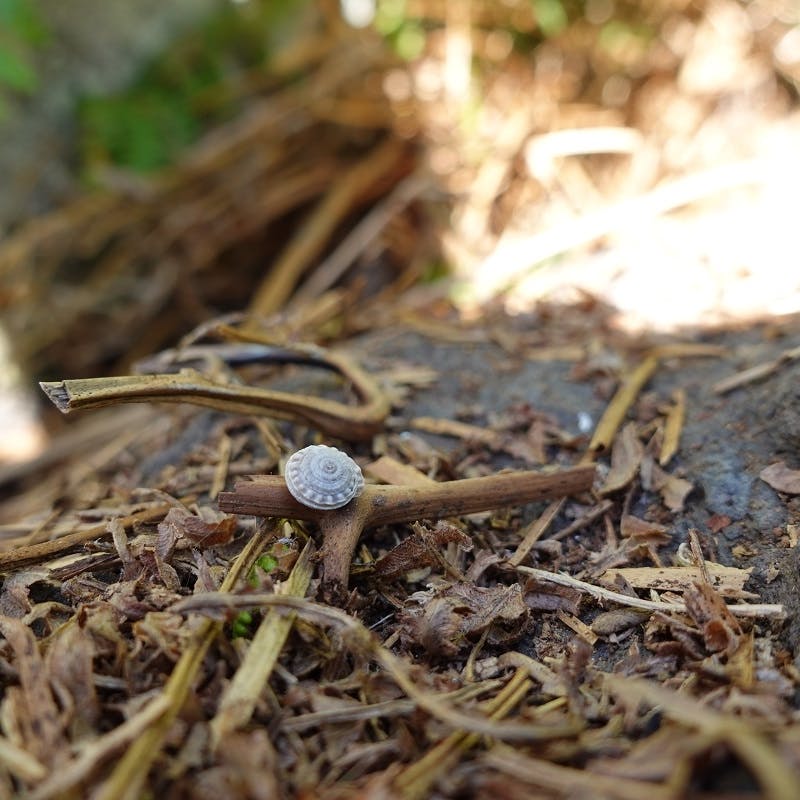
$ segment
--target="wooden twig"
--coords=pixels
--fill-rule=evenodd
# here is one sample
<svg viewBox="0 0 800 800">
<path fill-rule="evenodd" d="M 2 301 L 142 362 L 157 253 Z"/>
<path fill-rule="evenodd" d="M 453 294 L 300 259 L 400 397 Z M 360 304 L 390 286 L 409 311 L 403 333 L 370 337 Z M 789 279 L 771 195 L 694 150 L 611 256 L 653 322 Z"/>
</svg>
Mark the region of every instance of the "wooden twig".
<svg viewBox="0 0 800 800">
<path fill-rule="evenodd" d="M 175 374 L 164 374 L 93 378 L 40 383 L 41 387 L 59 410 L 66 414 L 79 409 L 94 408 L 121 403 L 148 402 L 186 402 L 234 413 L 263 415 L 296 421 L 313 426 L 330 435 L 347 440 L 362 440 L 370 438 L 381 430 L 390 410 L 389 400 L 372 378 L 345 355 L 320 351 L 316 351 L 319 361 L 348 379 L 362 402 L 356 407 L 328 399 L 263 389 L 255 387 L 212 380 L 195 370 L 187 369 Z M 309 350 L 301 352 L 307 359 Z"/>
<path fill-rule="evenodd" d="M 586 458 L 591 459 L 597 454 L 609 449 L 618 430 L 627 412 L 641 389 L 655 371 L 658 365 L 658 357 L 649 355 L 629 374 L 612 399 L 599 422 L 590 442 Z"/>
<path fill-rule="evenodd" d="M 659 455 L 659 463 L 662 467 L 667 465 L 677 451 L 685 419 L 686 405 L 686 393 L 684 389 L 678 388 L 673 393 L 673 404 L 668 411 L 664 428 L 663 440 Z"/>
<path fill-rule="evenodd" d="M 647 600 L 627 595 L 594 585 L 562 573 L 554 573 L 532 567 L 517 566 L 516 570 L 540 580 L 546 581 L 577 589 L 600 600 L 606 600 L 630 607 L 647 610 L 667 612 L 686 612 L 686 606 L 683 602 L 670 603 L 658 601 Z M 784 618 L 785 610 L 782 604 L 734 604 L 726 606 L 734 615 L 742 617 L 771 617 Z"/>
<path fill-rule="evenodd" d="M 333 596 L 346 589 L 352 556 L 363 529 L 379 525 L 455 516 L 488 510 L 508 505 L 519 505 L 542 499 L 580 493 L 591 488 L 595 473 L 595 466 L 587 465 L 549 474 L 530 471 L 511 472 L 435 484 L 429 487 L 383 486 L 367 485 L 361 495 L 342 508 L 333 510 L 316 510 L 303 505 L 292 497 L 281 476 L 260 476 L 249 482 L 239 482 L 233 492 L 220 493 L 219 508 L 228 513 L 317 521 L 323 534 L 323 561 L 325 582 Z"/>
<path fill-rule="evenodd" d="M 109 524 L 105 522 L 73 533 L 64 535 L 52 540 L 16 548 L 7 552 L 0 553 L 0 571 L 23 566 L 51 558 L 72 548 L 83 544 L 94 539 L 110 535 Z M 129 527 L 136 523 L 150 522 L 162 517 L 174 506 L 170 504 L 160 503 L 136 513 L 117 518 L 116 522 L 125 528 Z"/>
<path fill-rule="evenodd" d="M 765 379 L 783 367 L 795 361 L 800 359 L 800 346 L 782 352 L 776 359 L 759 364 L 739 372 L 714 384 L 712 389 L 715 394 L 722 395 L 741 387 Z"/>
</svg>

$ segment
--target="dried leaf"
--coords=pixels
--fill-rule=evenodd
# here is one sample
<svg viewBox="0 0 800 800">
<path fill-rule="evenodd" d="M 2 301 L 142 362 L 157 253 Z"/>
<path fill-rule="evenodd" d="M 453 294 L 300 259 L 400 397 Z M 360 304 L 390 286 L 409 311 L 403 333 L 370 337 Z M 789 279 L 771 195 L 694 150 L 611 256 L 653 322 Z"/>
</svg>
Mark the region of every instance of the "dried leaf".
<svg viewBox="0 0 800 800">
<path fill-rule="evenodd" d="M 732 520 L 729 516 L 722 514 L 713 514 L 709 519 L 707 523 L 708 529 L 713 533 L 717 533 L 730 525 Z"/>
<path fill-rule="evenodd" d="M 629 485 L 636 475 L 644 454 L 644 447 L 638 437 L 637 427 L 636 423 L 628 423 L 614 440 L 611 457 L 611 468 L 604 484 L 600 490 L 600 494 L 609 494 Z"/>
<path fill-rule="evenodd" d="M 64 721 L 52 693 L 47 669 L 32 631 L 20 621 L 7 617 L 0 617 L 0 631 L 13 649 L 15 666 L 19 677 L 19 687 L 7 688 L 3 704 L 3 722 L 7 734 L 12 738 L 9 727 L 13 726 L 15 735 L 26 750 L 45 764 L 51 764 L 66 745 L 64 737 Z"/>
<path fill-rule="evenodd" d="M 419 568 L 433 566 L 440 562 L 442 557 L 439 551 L 442 546 L 451 542 L 456 542 L 466 549 L 470 549 L 472 545 L 471 539 L 464 533 L 453 525 L 441 521 L 433 528 L 417 524 L 412 526 L 412 534 L 375 562 L 374 569 L 375 575 L 384 578 L 393 578 Z"/>
<path fill-rule="evenodd" d="M 621 519 L 620 524 L 620 532 L 623 537 L 630 538 L 662 544 L 669 540 L 668 528 L 658 523 L 648 521 L 629 514 L 624 514 Z"/>
<path fill-rule="evenodd" d="M 191 513 L 187 510 L 180 507 L 173 507 L 158 526 L 159 535 L 156 546 L 156 551 L 162 560 L 168 560 L 170 554 L 177 543 L 181 538 L 186 538 L 196 547 L 210 547 L 226 544 L 231 541 L 236 531 L 237 521 L 235 517 L 222 514 L 216 514 L 214 519 L 207 520 Z"/>
<path fill-rule="evenodd" d="M 659 489 L 665 506 L 671 511 L 676 512 L 683 510 L 686 498 L 694 488 L 694 484 L 687 480 L 670 475 L 668 475 L 666 481 Z"/>
<path fill-rule="evenodd" d="M 548 611 L 562 610 L 572 614 L 577 614 L 581 598 L 581 592 L 573 588 L 543 581 L 530 577 L 525 584 L 523 593 L 526 605 L 532 609 Z"/>
<path fill-rule="evenodd" d="M 431 598 L 420 612 L 410 612 L 406 610 L 400 619 L 404 626 L 404 637 L 409 645 L 418 645 L 434 658 L 454 658 L 466 645 L 465 620 L 472 610 L 458 598 L 450 596 Z"/>
<path fill-rule="evenodd" d="M 670 511 L 677 512 L 683 510 L 686 498 L 695 487 L 691 482 L 668 473 L 655 463 L 652 457 L 648 455 L 642 461 L 642 483 L 644 488 L 657 491 L 661 494 L 664 504 Z"/>
<path fill-rule="evenodd" d="M 172 661 L 178 660 L 192 637 L 192 629 L 185 624 L 182 616 L 172 612 L 151 612 L 145 615 L 143 619 L 133 624 L 133 631 L 136 639 L 146 647 L 155 649 L 159 652 L 164 653 Z"/>
<path fill-rule="evenodd" d="M 596 617 L 591 624 L 591 628 L 594 633 L 600 636 L 608 636 L 636 626 L 643 622 L 649 617 L 651 612 L 638 609 L 622 608 L 607 612 L 603 612 Z"/>
<path fill-rule="evenodd" d="M 770 465 L 762 470 L 759 477 L 777 491 L 787 494 L 795 495 L 800 494 L 800 470 L 795 470 L 789 469 L 783 460 Z"/>
<path fill-rule="evenodd" d="M 69 710 L 73 717 L 72 724 L 76 733 L 80 734 L 93 729 L 100 714 L 100 708 L 95 688 L 93 674 L 93 659 L 95 655 L 95 647 L 90 635 L 78 625 L 64 625 L 47 652 L 46 662 L 51 680 L 61 689 L 60 698 L 63 704 L 63 699 L 67 694 L 72 700 L 72 706 Z"/>
<path fill-rule="evenodd" d="M 723 650 L 730 655 L 731 640 L 741 634 L 742 630 L 739 623 L 727 607 L 719 593 L 707 583 L 695 582 L 687 590 L 684 595 L 687 610 L 697 624 L 708 630 L 705 637 L 707 646 L 713 653 Z M 723 624 L 728 631 L 723 630 Z"/>
<path fill-rule="evenodd" d="M 449 585 L 442 593 L 419 592 L 411 596 L 410 601 L 418 603 L 419 607 L 408 605 L 400 615 L 403 636 L 410 645 L 422 645 L 427 652 L 439 657 L 453 657 L 489 629 L 488 640 L 491 644 L 507 644 L 518 639 L 524 631 L 530 611 L 523 602 L 521 588 L 517 583 L 507 586 L 479 587 L 466 583 Z"/>
</svg>

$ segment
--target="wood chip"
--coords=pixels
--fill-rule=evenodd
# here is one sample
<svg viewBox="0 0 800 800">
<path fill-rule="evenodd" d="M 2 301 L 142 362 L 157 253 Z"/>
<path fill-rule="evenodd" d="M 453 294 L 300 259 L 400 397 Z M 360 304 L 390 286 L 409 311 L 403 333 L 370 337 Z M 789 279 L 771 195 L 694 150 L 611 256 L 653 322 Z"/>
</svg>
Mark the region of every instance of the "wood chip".
<svg viewBox="0 0 800 800">
<path fill-rule="evenodd" d="M 642 388 L 654 373 L 658 366 L 658 359 L 653 356 L 648 356 L 627 376 L 607 407 L 596 428 L 589 446 L 589 457 L 608 450 L 628 410 L 632 405 Z"/>
<path fill-rule="evenodd" d="M 604 495 L 612 493 L 628 486 L 633 480 L 637 473 L 644 454 L 644 447 L 638 437 L 637 427 L 636 423 L 628 423 L 614 441 L 611 457 L 611 468 L 605 481 L 599 492 Z"/>
<path fill-rule="evenodd" d="M 608 569 L 600 579 L 604 583 L 612 587 L 617 578 L 622 578 L 632 587 L 640 589 L 654 589 L 658 591 L 673 591 L 684 592 L 694 583 L 703 579 L 700 568 L 687 566 L 685 567 L 635 567 Z M 711 562 L 705 562 L 711 584 L 722 596 L 752 600 L 758 596 L 744 590 L 743 586 L 750 576 L 753 568 L 743 569 L 726 566 Z"/>
<path fill-rule="evenodd" d="M 673 403 L 668 411 L 664 427 L 664 435 L 659 456 L 659 464 L 663 467 L 667 465 L 677 451 L 685 417 L 686 395 L 684 389 L 676 389 L 673 395 Z"/>
<path fill-rule="evenodd" d="M 584 623 L 577 617 L 568 613 L 561 609 L 558 609 L 556 614 L 561 621 L 592 646 L 596 643 L 599 637 L 589 626 Z"/>
<path fill-rule="evenodd" d="M 429 417 L 416 417 L 410 421 L 409 425 L 414 429 L 437 435 L 449 436 L 469 441 L 479 442 L 491 446 L 500 446 L 502 439 L 498 433 L 481 427 L 449 419 Z"/>
<path fill-rule="evenodd" d="M 363 471 L 367 477 L 389 484 L 408 486 L 418 486 L 423 488 L 437 482 L 414 466 L 403 463 L 389 456 L 383 456 L 365 466 Z"/>
</svg>

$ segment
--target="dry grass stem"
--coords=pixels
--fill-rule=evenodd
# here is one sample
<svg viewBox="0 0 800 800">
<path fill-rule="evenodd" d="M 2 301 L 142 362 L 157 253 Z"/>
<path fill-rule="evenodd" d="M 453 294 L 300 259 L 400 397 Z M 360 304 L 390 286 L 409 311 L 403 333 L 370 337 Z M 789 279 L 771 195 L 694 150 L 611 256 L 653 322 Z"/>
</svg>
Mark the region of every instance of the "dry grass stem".
<svg viewBox="0 0 800 800">
<path fill-rule="evenodd" d="M 394 781 L 395 788 L 405 800 L 415 800 L 429 796 L 437 781 L 455 765 L 462 754 L 477 745 L 480 740 L 480 735 L 456 730 L 430 750 L 418 761 L 405 767 Z M 480 705 L 480 709 L 491 719 L 498 720 L 508 715 L 534 686 L 527 676 L 527 670 L 520 668 L 514 673 L 509 681 L 496 696 Z"/>
<path fill-rule="evenodd" d="M 793 800 L 800 795 L 800 777 L 783 759 L 758 728 L 734 715 L 721 713 L 700 704 L 693 698 L 645 680 L 614 675 L 605 675 L 604 682 L 611 692 L 627 701 L 643 702 L 658 707 L 662 714 L 690 728 L 696 728 L 720 741 L 726 742 L 757 779 L 767 800 Z"/>
<path fill-rule="evenodd" d="M 726 394 L 736 389 L 767 378 L 787 365 L 792 363 L 800 358 L 800 346 L 785 351 L 776 359 L 754 366 L 739 372 L 714 384 L 713 389 L 714 393 L 719 395 Z"/>
<path fill-rule="evenodd" d="M 659 363 L 657 358 L 651 355 L 646 358 L 631 372 L 627 375 L 606 409 L 597 426 L 590 442 L 586 458 L 591 461 L 598 454 L 609 450 L 614 440 L 615 436 L 632 404 L 643 387 L 654 373 Z"/>
<path fill-rule="evenodd" d="M 562 796 L 579 788 L 590 794 L 601 792 L 602 796 L 618 800 L 641 800 L 645 797 L 655 800 L 674 800 L 674 795 L 671 788 L 660 787 L 651 782 L 607 776 L 558 764 L 524 755 L 510 748 L 497 745 L 482 759 L 486 765 L 538 788 L 552 791 Z"/>
<path fill-rule="evenodd" d="M 686 394 L 684 389 L 677 389 L 673 394 L 673 403 L 669 409 L 664 426 L 663 440 L 659 456 L 659 462 L 660 466 L 666 466 L 678 450 L 682 430 L 685 418 L 686 408 Z"/>
<path fill-rule="evenodd" d="M 517 571 L 530 575 L 536 579 L 574 588 L 599 600 L 607 600 L 626 606 L 647 610 L 669 612 L 686 612 L 686 607 L 684 603 L 672 603 L 648 600 L 626 595 L 591 584 L 561 573 L 552 573 L 540 569 L 523 566 L 516 566 Z M 786 612 L 782 604 L 732 604 L 727 606 L 728 610 L 736 616 L 749 618 L 762 616 L 766 617 L 783 618 Z"/>
<path fill-rule="evenodd" d="M 541 515 L 520 532 L 523 538 L 515 551 L 509 559 L 509 563 L 516 567 L 520 565 L 537 542 L 547 530 L 564 505 L 565 499 L 561 498 L 550 503 Z"/>
<path fill-rule="evenodd" d="M 333 231 L 360 196 L 390 173 L 397 170 L 407 152 L 406 145 L 390 137 L 377 147 L 365 158 L 334 183 L 315 210 L 297 232 L 288 246 L 257 289 L 250 305 L 251 312 L 255 315 L 266 316 L 281 309 L 312 260 L 318 256 Z"/>
<path fill-rule="evenodd" d="M 276 663 L 294 622 L 294 616 L 290 614 L 283 615 L 273 610 L 266 614 L 252 640 L 245 656 L 223 694 L 216 713 L 210 724 L 212 747 L 217 747 L 224 737 L 234 730 L 247 724 Z M 279 594 L 303 597 L 308 589 L 313 573 L 311 558 L 313 549 L 309 542 L 303 550 L 287 580 L 278 587 Z"/>
<path fill-rule="evenodd" d="M 183 651 L 162 692 L 168 700 L 168 708 L 134 743 L 116 765 L 98 793 L 98 800 L 135 800 L 140 796 L 151 766 L 159 755 L 168 730 L 180 712 L 191 690 L 205 654 L 220 630 L 220 624 L 212 620 L 203 620 L 194 632 L 192 644 Z M 219 591 L 222 596 L 233 590 L 250 569 L 268 541 L 275 535 L 272 526 L 264 525 L 247 543 L 232 564 L 223 581 Z"/>
<path fill-rule="evenodd" d="M 53 540 L 20 547 L 9 551 L 0 553 L 0 570 L 5 570 L 39 562 L 47 559 L 95 539 L 110 535 L 109 523 L 102 523 L 77 532 L 63 535 Z M 167 513 L 174 504 L 159 504 L 150 506 L 142 511 L 119 518 L 115 521 L 120 525 L 127 528 L 137 523 L 147 522 L 159 519 Z"/>
<path fill-rule="evenodd" d="M 363 624 L 339 609 L 295 597 L 256 593 L 237 595 L 221 592 L 210 592 L 203 595 L 187 598 L 175 604 L 171 610 L 182 613 L 198 612 L 216 614 L 263 606 L 282 609 L 284 613 L 293 612 L 314 624 L 332 626 L 346 634 L 351 647 L 368 654 L 386 671 L 403 691 L 423 710 L 453 728 L 510 741 L 529 742 L 541 741 L 573 735 L 581 725 L 573 721 L 548 725 L 540 725 L 496 722 L 485 716 L 460 711 L 440 695 L 421 690 L 413 678 L 406 662 L 381 645 Z"/>
</svg>

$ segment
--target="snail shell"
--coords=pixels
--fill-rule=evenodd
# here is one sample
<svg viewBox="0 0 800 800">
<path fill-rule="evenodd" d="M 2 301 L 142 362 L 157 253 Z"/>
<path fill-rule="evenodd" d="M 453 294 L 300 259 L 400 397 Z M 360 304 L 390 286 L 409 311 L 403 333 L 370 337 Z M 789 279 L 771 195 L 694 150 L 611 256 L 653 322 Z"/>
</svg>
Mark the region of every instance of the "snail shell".
<svg viewBox="0 0 800 800">
<path fill-rule="evenodd" d="M 285 480 L 290 493 L 299 502 L 308 507 L 318 509 L 333 509 L 341 507 L 360 494 L 364 486 L 364 480 L 359 466 L 346 454 L 336 448 L 323 445 L 313 445 L 296 452 L 287 460 L 285 468 Z"/>
</svg>

